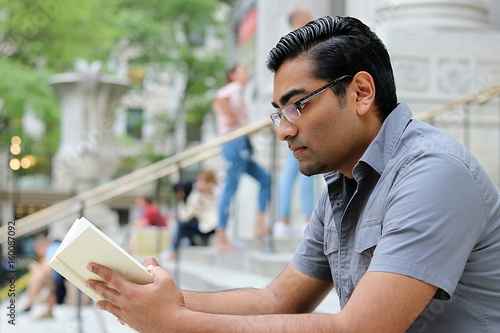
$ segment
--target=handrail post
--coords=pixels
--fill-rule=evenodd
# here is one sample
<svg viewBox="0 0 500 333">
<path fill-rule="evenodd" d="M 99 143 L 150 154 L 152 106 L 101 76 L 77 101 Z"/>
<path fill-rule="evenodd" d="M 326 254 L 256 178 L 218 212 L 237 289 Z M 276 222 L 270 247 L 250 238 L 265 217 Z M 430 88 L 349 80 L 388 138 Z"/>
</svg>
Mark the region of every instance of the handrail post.
<svg viewBox="0 0 500 333">
<path fill-rule="evenodd" d="M 470 103 L 467 103 L 463 105 L 464 126 L 463 130 L 464 140 L 464 146 L 468 149 L 470 149 L 470 137 L 471 125 L 470 127 L 471 122 Z"/>
<path fill-rule="evenodd" d="M 79 288 L 77 294 L 77 314 L 76 314 L 78 330 L 79 333 L 83 333 L 83 327 L 82 314 L 81 316 L 82 310 L 82 302 L 83 304 L 82 292 Z M 81 199 L 80 204 L 80 212 L 79 216 L 81 219 L 84 215 L 85 201 Z"/>
<path fill-rule="evenodd" d="M 271 189 L 270 204 L 269 202 L 270 208 L 270 218 L 271 220 L 269 233 L 268 238 L 268 252 L 276 252 L 275 246 L 274 237 L 274 225 L 277 218 L 276 209 L 276 204 L 277 206 L 276 199 L 277 190 L 276 183 L 276 178 L 278 174 L 277 169 L 277 135 L 273 131 L 272 137 L 271 160 Z"/>
<path fill-rule="evenodd" d="M 178 286 L 179 285 L 181 284 L 181 258 L 182 250 L 181 252 L 182 245 L 181 247 L 179 243 L 179 246 L 176 252 L 176 255 L 174 261 L 175 261 L 174 266 L 174 275 L 173 273 L 174 280 Z"/>
<path fill-rule="evenodd" d="M 163 178 L 158 178 L 155 183 L 155 198 L 154 200 L 158 208 L 158 212 L 155 223 L 156 233 L 156 253 L 160 253 L 162 250 L 162 227 L 160 224 L 160 199 L 161 183 L 161 179 Z"/>
<path fill-rule="evenodd" d="M 182 246 L 180 246 L 180 241 L 178 247 L 175 251 L 174 268 L 173 276 L 175 281 L 177 285 L 181 285 L 181 264 Z M 178 178 L 178 182 L 184 181 L 183 180 L 183 170 L 180 162 L 177 162 L 176 164 L 179 177 Z M 177 234 L 179 231 L 179 227 L 180 226 L 176 225 L 176 228 L 172 235 L 171 233 L 171 238 L 170 243 L 171 241 L 172 245 L 176 240 L 173 238 L 178 236 Z M 176 193 L 175 204 L 178 205 L 178 200 L 177 195 Z M 177 219 L 176 223 L 178 224 L 179 222 L 177 218 L 175 219 Z"/>
</svg>

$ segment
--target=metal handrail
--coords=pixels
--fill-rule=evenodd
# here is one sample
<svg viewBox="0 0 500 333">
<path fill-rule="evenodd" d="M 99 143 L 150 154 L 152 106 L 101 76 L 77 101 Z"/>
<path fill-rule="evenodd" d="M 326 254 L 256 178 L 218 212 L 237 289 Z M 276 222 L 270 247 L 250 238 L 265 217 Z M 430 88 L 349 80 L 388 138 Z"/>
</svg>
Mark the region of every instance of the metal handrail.
<svg viewBox="0 0 500 333">
<path fill-rule="evenodd" d="M 441 114 L 445 113 L 454 109 L 460 106 L 475 103 L 479 104 L 483 104 L 495 97 L 500 95 L 500 85 L 493 85 L 487 89 L 483 90 L 471 95 L 467 96 L 463 98 L 452 101 L 418 114 L 414 116 L 414 119 L 425 121 L 427 121 Z"/>
<path fill-rule="evenodd" d="M 219 154 L 221 145 L 237 138 L 257 132 L 271 125 L 269 117 L 261 120 L 222 136 L 184 151 L 173 156 L 150 165 L 97 187 L 55 204 L 37 212 L 22 218 L 16 221 L 16 238 L 32 234 L 63 218 L 79 212 L 83 207 L 88 208 L 115 198 L 141 186 L 171 174 L 183 168 Z M 428 121 L 439 115 L 455 109 L 459 106 L 473 104 L 471 103 L 483 104 L 495 97 L 500 95 L 500 85 L 495 85 L 463 98 L 443 104 L 443 105 L 415 115 L 413 118 L 424 121 Z M 0 226 L 0 244 L 6 243 L 8 234 L 7 225 Z"/>
<path fill-rule="evenodd" d="M 83 207 L 88 208 L 115 198 L 139 187 L 176 172 L 181 169 L 216 155 L 220 153 L 220 148 L 223 144 L 243 136 L 252 134 L 272 125 L 270 118 L 265 118 L 209 141 L 188 149 L 175 155 L 152 164 L 121 177 L 65 200 L 22 218 L 16 221 L 16 231 L 15 236 L 20 237 L 32 234 L 63 218 L 79 212 Z M 0 226 L 0 244 L 5 243 L 8 238 L 8 232 L 7 225 Z"/>
</svg>

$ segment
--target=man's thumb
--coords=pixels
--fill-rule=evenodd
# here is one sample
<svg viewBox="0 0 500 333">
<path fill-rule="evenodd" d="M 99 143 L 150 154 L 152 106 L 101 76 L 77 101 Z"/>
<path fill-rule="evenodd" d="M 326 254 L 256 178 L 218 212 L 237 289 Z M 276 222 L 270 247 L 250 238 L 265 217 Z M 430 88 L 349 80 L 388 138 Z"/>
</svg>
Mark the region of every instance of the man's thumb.
<svg viewBox="0 0 500 333">
<path fill-rule="evenodd" d="M 153 257 L 147 257 L 144 262 L 144 266 L 145 266 L 147 271 L 151 273 L 151 270 L 156 266 L 160 266 L 157 260 Z"/>
</svg>

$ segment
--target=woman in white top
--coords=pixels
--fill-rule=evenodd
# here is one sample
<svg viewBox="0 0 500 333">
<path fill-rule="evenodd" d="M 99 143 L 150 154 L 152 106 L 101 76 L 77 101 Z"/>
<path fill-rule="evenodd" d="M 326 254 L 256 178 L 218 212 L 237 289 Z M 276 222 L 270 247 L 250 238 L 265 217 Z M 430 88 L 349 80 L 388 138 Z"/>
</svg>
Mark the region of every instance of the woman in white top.
<svg viewBox="0 0 500 333">
<path fill-rule="evenodd" d="M 176 257 L 180 244 L 181 240 L 186 237 L 191 238 L 196 235 L 205 236 L 214 233 L 218 223 L 218 210 L 216 192 L 218 182 L 215 173 L 209 169 L 205 169 L 200 171 L 197 177 L 197 181 L 190 192 L 185 199 L 178 202 L 177 211 L 177 231 L 173 237 L 172 254 L 168 257 L 172 259 Z"/>
</svg>

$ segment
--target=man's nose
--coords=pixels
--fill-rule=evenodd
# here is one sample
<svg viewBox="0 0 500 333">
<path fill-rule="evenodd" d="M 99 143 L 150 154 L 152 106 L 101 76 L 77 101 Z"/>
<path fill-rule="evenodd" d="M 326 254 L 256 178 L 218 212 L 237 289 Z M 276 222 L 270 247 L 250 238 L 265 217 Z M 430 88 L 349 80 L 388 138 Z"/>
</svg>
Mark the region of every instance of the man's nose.
<svg viewBox="0 0 500 333">
<path fill-rule="evenodd" d="M 284 141 L 286 141 L 293 137 L 297 135 L 297 128 L 293 123 L 289 121 L 283 116 L 282 115 L 280 122 L 280 124 L 278 130 L 278 136 L 279 140 Z"/>
</svg>

